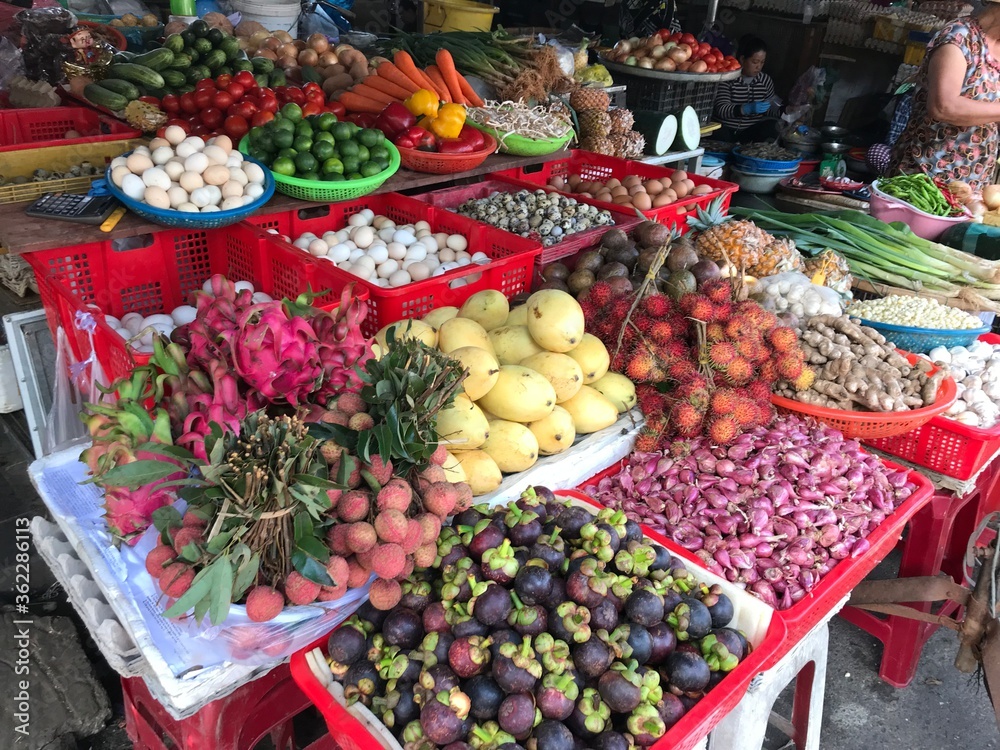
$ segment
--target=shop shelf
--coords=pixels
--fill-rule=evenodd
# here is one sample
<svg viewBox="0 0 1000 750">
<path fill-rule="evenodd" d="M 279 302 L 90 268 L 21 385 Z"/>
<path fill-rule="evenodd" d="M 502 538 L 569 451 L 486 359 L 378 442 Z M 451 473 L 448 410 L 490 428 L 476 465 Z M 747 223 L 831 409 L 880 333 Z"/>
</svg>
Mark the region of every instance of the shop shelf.
<svg viewBox="0 0 1000 750">
<path fill-rule="evenodd" d="M 4 152 L 53 146 L 66 146 L 84 143 L 115 141 L 143 137 L 139 131 L 116 119 L 85 107 L 62 106 L 46 108 L 0 110 L 0 152 Z M 73 138 L 65 137 L 68 131 L 76 131 L 80 136 Z"/>
</svg>

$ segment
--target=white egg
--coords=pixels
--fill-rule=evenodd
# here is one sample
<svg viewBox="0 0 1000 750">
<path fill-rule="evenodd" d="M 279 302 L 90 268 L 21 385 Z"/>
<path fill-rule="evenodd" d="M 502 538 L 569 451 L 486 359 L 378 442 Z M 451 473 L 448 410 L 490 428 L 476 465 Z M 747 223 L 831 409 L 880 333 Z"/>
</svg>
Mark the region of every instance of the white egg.
<svg viewBox="0 0 1000 750">
<path fill-rule="evenodd" d="M 370 226 L 375 217 L 374 211 L 370 209 L 363 209 L 360 213 L 364 218 L 366 223 Z"/>
<path fill-rule="evenodd" d="M 143 202 L 153 208 L 166 210 L 171 208 L 171 201 L 167 191 L 160 187 L 156 186 L 151 186 L 144 189 Z"/>
<path fill-rule="evenodd" d="M 205 147 L 205 141 L 201 138 L 197 136 L 189 136 L 185 139 L 184 143 L 188 143 L 198 151 L 202 151 Z"/>
<path fill-rule="evenodd" d="M 427 247 L 421 242 L 416 242 L 407 248 L 406 253 L 407 258 L 419 261 L 423 260 L 427 257 L 428 251 Z"/>
<path fill-rule="evenodd" d="M 176 146 L 182 143 L 187 136 L 184 130 L 180 126 L 172 125 L 166 128 L 164 132 L 164 137 L 171 145 Z"/>
<path fill-rule="evenodd" d="M 203 207 L 199 210 L 203 213 L 218 212 L 220 209 L 218 205 L 210 204 Z"/>
<path fill-rule="evenodd" d="M 479 281 L 482 277 L 482 272 L 478 273 L 474 273 L 464 278 L 467 285 L 473 284 Z"/>
<path fill-rule="evenodd" d="M 394 242 L 398 242 L 408 247 L 416 241 L 415 235 L 410 231 L 406 229 L 399 229 L 394 232 L 392 239 Z"/>
<path fill-rule="evenodd" d="M 111 178 L 113 183 L 118 187 L 122 187 L 123 181 L 126 176 L 131 174 L 130 170 L 124 165 L 114 166 L 111 172 Z"/>
<path fill-rule="evenodd" d="M 451 262 L 455 260 L 455 253 L 452 249 L 447 247 L 444 247 L 438 251 L 438 258 L 441 263 L 447 263 Z"/>
<path fill-rule="evenodd" d="M 185 159 L 199 151 L 194 146 L 187 142 L 183 142 L 175 147 L 175 152 L 179 158 Z"/>
<path fill-rule="evenodd" d="M 252 302 L 255 304 L 260 304 L 265 302 L 269 302 L 273 301 L 273 297 L 265 292 L 255 292 L 252 296 Z"/>
<path fill-rule="evenodd" d="M 242 164 L 242 169 L 246 174 L 250 182 L 261 184 L 265 181 L 265 175 L 263 169 L 256 163 L 247 161 Z"/>
<path fill-rule="evenodd" d="M 220 208 L 223 211 L 233 210 L 241 208 L 245 205 L 243 196 L 235 196 L 233 197 L 229 197 L 223 198 Z"/>
<path fill-rule="evenodd" d="M 208 206 L 211 202 L 211 193 L 206 186 L 193 190 L 190 194 L 191 202 L 200 209 Z"/>
<path fill-rule="evenodd" d="M 243 206 L 247 206 L 253 204 L 256 200 L 250 196 L 245 195 L 240 198 L 240 200 Z"/>
<path fill-rule="evenodd" d="M 140 313 L 131 312 L 122 316 L 121 321 L 123 326 L 133 334 L 139 330 L 140 330 L 143 319 L 143 317 Z"/>
<path fill-rule="evenodd" d="M 464 278 L 459 278 L 454 280 L 449 283 L 449 287 L 453 289 L 461 287 L 467 285 L 467 280 Z"/>
<path fill-rule="evenodd" d="M 368 247 L 368 256 L 373 259 L 373 260 L 377 266 L 385 262 L 389 259 L 389 254 L 386 246 L 382 245 L 377 246 Z"/>
<path fill-rule="evenodd" d="M 197 309 L 190 305 L 182 305 L 173 309 L 170 314 L 173 321 L 177 326 L 185 325 L 194 321 L 197 316 Z"/>
<path fill-rule="evenodd" d="M 380 287 L 385 288 L 389 288 L 390 285 L 388 279 L 378 278 L 375 283 Z"/>
<path fill-rule="evenodd" d="M 379 238 L 386 242 L 391 242 L 395 231 L 395 227 L 383 227 L 379 229 L 377 234 Z"/>
<path fill-rule="evenodd" d="M 438 267 L 440 263 L 437 256 L 430 253 L 422 262 L 426 265 L 432 270 Z"/>
<path fill-rule="evenodd" d="M 339 242 L 339 239 L 336 232 L 329 230 L 324 232 L 321 238 L 328 243 L 331 247 Z"/>
<path fill-rule="evenodd" d="M 251 183 L 246 186 L 244 191 L 245 195 L 255 200 L 260 198 L 264 193 L 264 189 L 262 185 L 258 183 Z"/>
<path fill-rule="evenodd" d="M 203 175 L 209 167 L 209 159 L 204 153 L 196 152 L 185 158 L 185 170 L 191 172 Z"/>
<path fill-rule="evenodd" d="M 166 146 L 167 147 L 172 146 L 166 138 L 160 137 L 156 137 L 151 139 L 147 147 L 154 153 L 158 148 Z"/>
<path fill-rule="evenodd" d="M 152 168 L 154 165 L 151 159 L 145 154 L 135 151 L 127 159 L 126 165 L 132 173 L 140 175 L 145 171 Z"/>
<path fill-rule="evenodd" d="M 471 256 L 472 261 L 478 264 L 489 263 L 490 259 L 484 252 L 478 251 Z"/>
<path fill-rule="evenodd" d="M 423 220 L 418 220 L 414 225 L 415 230 L 425 230 L 430 231 L 431 227 L 427 221 Z"/>
<path fill-rule="evenodd" d="M 237 183 L 244 187 L 249 183 L 249 179 L 244 171 L 240 168 L 230 167 L 228 170 L 230 175 L 229 180 Z"/>
<path fill-rule="evenodd" d="M 128 197 L 138 201 L 142 200 L 146 187 L 140 176 L 130 173 L 124 177 L 121 188 Z"/>
<path fill-rule="evenodd" d="M 337 264 L 337 267 L 342 270 L 350 272 L 353 265 L 350 261 L 345 261 Z"/>
<path fill-rule="evenodd" d="M 443 263 L 438 267 L 444 271 L 442 272 L 447 272 L 459 267 L 457 262 L 453 261 Z"/>
<path fill-rule="evenodd" d="M 345 227 L 337 231 L 338 240 L 341 242 L 347 242 L 350 238 L 350 229 Z"/>
<path fill-rule="evenodd" d="M 427 249 L 428 253 L 435 253 L 440 249 L 435 235 L 429 233 L 420 239 L 420 243 L 424 245 Z"/>
<path fill-rule="evenodd" d="M 156 313 L 144 317 L 142 320 L 141 327 L 163 325 L 170 326 L 172 327 L 174 322 L 171 315 L 163 313 Z"/>
<path fill-rule="evenodd" d="M 431 276 L 433 277 L 437 277 L 443 275 L 445 272 L 443 266 L 439 266 L 433 271 L 432 272 Z"/>
<path fill-rule="evenodd" d="M 159 167 L 153 167 L 145 171 L 142 175 L 143 182 L 148 187 L 159 187 L 165 191 L 170 188 L 171 179 L 163 169 Z"/>
<path fill-rule="evenodd" d="M 349 260 L 351 255 L 351 249 L 339 242 L 333 242 L 335 243 L 329 246 L 329 250 L 327 254 L 334 262 L 339 263 Z"/>
<path fill-rule="evenodd" d="M 126 157 L 122 156 L 118 156 L 113 159 L 110 163 L 111 170 L 113 170 L 119 167 L 125 167 L 127 162 Z"/>
<path fill-rule="evenodd" d="M 189 171 L 185 171 L 180 176 L 178 181 L 180 186 L 189 193 L 200 188 L 203 188 L 205 183 L 201 175 L 195 172 Z"/>
<path fill-rule="evenodd" d="M 352 264 L 348 270 L 348 272 L 363 279 L 368 279 L 371 272 L 366 266 L 356 264 Z"/>
<path fill-rule="evenodd" d="M 355 261 L 355 266 L 364 266 L 368 267 L 372 271 L 374 271 L 377 265 L 375 261 L 370 255 L 364 255 Z"/>
<path fill-rule="evenodd" d="M 422 229 L 418 229 L 415 233 L 417 240 L 421 240 L 426 237 L 433 237 L 432 233 L 428 230 Z"/>
<path fill-rule="evenodd" d="M 292 244 L 296 247 L 303 250 L 308 250 L 309 245 L 311 241 L 305 237 L 300 237 L 295 240 Z"/>
<path fill-rule="evenodd" d="M 171 160 L 164 164 L 162 168 L 172 182 L 178 182 L 184 171 L 183 163 L 178 161 Z"/>
<path fill-rule="evenodd" d="M 352 248 L 344 243 L 340 243 L 348 249 L 349 253 L 348 260 L 352 263 L 356 262 L 360 257 L 365 257 L 365 253 L 363 250 L 356 248 Z"/>
<path fill-rule="evenodd" d="M 463 267 L 471 264 L 471 257 L 467 254 L 463 254 L 463 257 L 459 258 L 455 261 L 459 267 Z"/>
<path fill-rule="evenodd" d="M 352 237 L 353 242 L 360 248 L 365 249 L 371 247 L 375 239 L 374 230 L 370 227 L 366 226 L 362 226 L 357 228 Z"/>
<path fill-rule="evenodd" d="M 389 284 L 392 287 L 401 287 L 411 282 L 410 274 L 406 271 L 398 270 L 388 278 Z"/>
<path fill-rule="evenodd" d="M 202 153 L 206 156 L 211 164 L 218 165 L 225 165 L 230 155 L 223 149 L 215 145 L 207 145 Z"/>
<path fill-rule="evenodd" d="M 207 185 L 202 189 L 208 191 L 210 197 L 209 201 L 209 205 L 217 206 L 221 201 L 222 197 L 220 188 L 215 185 Z"/>
<path fill-rule="evenodd" d="M 255 290 L 255 286 L 252 282 L 245 280 L 242 280 L 234 282 L 234 287 L 237 292 L 247 291 L 252 294 Z"/>
<path fill-rule="evenodd" d="M 392 222 L 388 217 L 382 215 L 378 215 L 373 219 L 372 224 L 376 229 L 381 230 L 385 226 L 387 222 Z"/>
<path fill-rule="evenodd" d="M 184 203 L 177 207 L 177 210 L 183 212 L 199 212 L 199 207 L 193 203 L 189 202 Z"/>
<path fill-rule="evenodd" d="M 450 234 L 446 243 L 447 246 L 456 251 L 465 251 L 468 246 L 468 241 L 463 235 L 457 234 Z"/>
<path fill-rule="evenodd" d="M 391 242 L 387 245 L 387 249 L 389 257 L 397 260 L 401 260 L 406 256 L 407 248 L 401 243 L 395 242 Z"/>
<path fill-rule="evenodd" d="M 114 316 L 110 315 L 105 315 L 104 319 L 107 324 L 114 328 L 118 328 L 121 327 L 121 323 L 120 319 Z"/>
<path fill-rule="evenodd" d="M 399 265 L 397 261 L 392 259 L 388 259 L 378 265 L 377 270 L 377 275 L 382 278 L 388 278 L 399 269 Z"/>
<path fill-rule="evenodd" d="M 349 226 L 356 227 L 367 226 L 369 223 L 361 211 L 349 217 L 347 222 Z"/>
<path fill-rule="evenodd" d="M 155 165 L 162 165 L 168 162 L 174 155 L 173 149 L 169 145 L 156 148 L 152 151 L 151 158 Z"/>
<path fill-rule="evenodd" d="M 430 276 L 431 270 L 424 262 L 417 261 L 419 262 L 414 262 L 404 269 L 410 276 L 413 281 L 421 281 L 426 279 Z"/>
<path fill-rule="evenodd" d="M 326 256 L 329 250 L 328 244 L 323 239 L 314 239 L 309 244 L 307 249 L 310 254 L 314 256 Z"/>
</svg>

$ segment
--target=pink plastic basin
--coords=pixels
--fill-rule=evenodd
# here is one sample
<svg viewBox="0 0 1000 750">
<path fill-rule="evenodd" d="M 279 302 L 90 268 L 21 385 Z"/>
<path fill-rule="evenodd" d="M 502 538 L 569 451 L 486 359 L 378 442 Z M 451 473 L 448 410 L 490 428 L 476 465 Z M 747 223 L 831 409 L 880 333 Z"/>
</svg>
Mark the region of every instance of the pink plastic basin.
<svg viewBox="0 0 1000 750">
<path fill-rule="evenodd" d="M 877 181 L 872 183 L 869 211 L 872 216 L 887 223 L 900 221 L 908 225 L 915 235 L 934 242 L 946 230 L 952 225 L 970 221 L 969 216 L 941 217 L 926 213 L 905 202 L 881 192 Z"/>
</svg>

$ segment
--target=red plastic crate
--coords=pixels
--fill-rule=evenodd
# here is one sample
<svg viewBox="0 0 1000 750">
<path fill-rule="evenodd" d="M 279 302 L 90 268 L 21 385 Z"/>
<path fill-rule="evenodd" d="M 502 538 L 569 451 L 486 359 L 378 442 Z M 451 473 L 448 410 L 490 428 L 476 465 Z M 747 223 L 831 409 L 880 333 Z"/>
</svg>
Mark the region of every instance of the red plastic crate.
<svg viewBox="0 0 1000 750">
<path fill-rule="evenodd" d="M 908 522 L 933 496 L 934 488 L 929 479 L 914 471 L 909 471 L 909 478 L 916 486 L 914 492 L 866 538 L 870 545 L 870 550 L 859 558 L 843 560 L 835 567 L 801 600 L 788 609 L 776 611 L 786 628 L 789 642 L 794 644 L 810 631 L 882 561 L 895 546 Z M 644 528 L 645 533 L 668 548 L 673 554 L 704 568 L 698 557 L 654 531 Z M 581 489 L 595 485 L 602 479 L 618 472 L 623 462 L 606 469 L 581 485 Z M 883 463 L 895 470 L 905 468 L 883 459 Z"/>
<path fill-rule="evenodd" d="M 51 146 L 118 140 L 143 137 L 139 131 L 112 117 L 87 108 L 66 106 L 46 108 L 0 110 L 0 152 Z M 81 137 L 68 139 L 64 135 L 71 130 L 77 131 Z"/>
<path fill-rule="evenodd" d="M 596 245 L 603 234 L 611 228 L 620 228 L 628 232 L 642 221 L 632 210 L 574 195 L 579 202 L 609 210 L 614 216 L 615 224 L 599 227 L 570 235 L 559 243 L 542 249 L 540 259 L 543 264 L 575 253 L 581 249 Z M 444 209 L 454 209 L 466 201 L 472 199 L 484 198 L 494 191 L 513 192 L 523 189 L 531 191 L 538 189 L 539 185 L 500 175 L 493 175 L 494 179 L 474 184 L 454 187 L 414 196 L 416 199 Z M 520 237 L 504 230 L 494 230 L 501 231 L 508 236 Z"/>
<path fill-rule="evenodd" d="M 653 165 L 638 161 L 621 159 L 581 150 L 573 150 L 569 158 L 518 168 L 500 173 L 497 176 L 528 182 L 537 187 L 547 187 L 550 178 L 577 175 L 588 181 L 605 181 L 613 177 L 620 179 L 632 175 L 640 176 L 643 180 L 669 178 L 676 170 L 666 166 Z M 689 230 L 683 216 L 697 206 L 704 207 L 721 196 L 723 209 L 728 209 L 733 194 L 740 189 L 737 184 L 702 176 L 688 171 L 688 177 L 697 185 L 709 185 L 713 191 L 703 196 L 690 196 L 669 205 L 645 211 L 646 216 L 666 224 L 677 225 L 684 233 Z M 623 208 L 615 204 L 592 200 L 586 201 L 605 208 Z M 578 194 L 559 190 L 563 194 L 579 198 Z"/>
<path fill-rule="evenodd" d="M 784 620 L 773 616 L 764 639 L 748 656 L 701 700 L 653 746 L 651 750 L 693 750 L 741 700 L 754 677 L 761 672 L 773 666 L 792 646 L 787 640 Z M 290 659 L 291 674 L 300 688 L 309 698 L 325 718 L 331 735 L 336 737 L 344 750 L 381 750 L 382 746 L 330 693 L 313 674 L 305 658 L 307 652 L 317 647 L 326 652 L 326 637 L 292 655 Z M 593 499 L 575 490 L 558 490 L 557 494 L 574 498 L 600 508 Z M 662 538 L 644 525 L 642 530 L 650 539 L 662 543 Z M 673 545 L 668 542 L 666 546 L 676 555 Z"/>
<path fill-rule="evenodd" d="M 862 441 L 867 445 L 935 472 L 962 480 L 967 480 L 976 475 L 1000 449 L 1000 424 L 987 428 L 968 426 L 943 416 L 937 416 L 921 426 L 902 435 Z M 982 341 L 991 344 L 1000 344 L 1000 335 L 988 333 L 978 337 Z"/>
<path fill-rule="evenodd" d="M 93 243 L 74 247 L 29 253 L 24 256 L 34 269 L 51 331 L 61 325 L 67 333 L 76 361 L 84 361 L 94 353 L 108 382 L 127 375 L 134 366 L 148 363 L 149 355 L 133 352 L 104 320 L 103 313 L 120 318 L 131 311 L 145 315 L 167 311 L 188 301 L 191 293 L 200 290 L 208 277 L 219 272 L 234 280 L 250 280 L 256 288 L 273 296 L 294 298 L 306 290 L 329 290 L 315 301 L 319 306 L 336 304 L 346 283 L 306 260 L 302 253 L 264 243 L 260 233 L 249 225 L 238 224 L 215 230 L 170 230 L 114 242 Z M 89 321 L 80 316 L 92 312 L 93 336 L 86 331 Z"/>
<path fill-rule="evenodd" d="M 489 264 L 459 267 L 442 275 L 396 288 L 384 288 L 343 271 L 329 261 L 317 259 L 285 242 L 278 235 L 260 233 L 270 247 L 279 247 L 295 255 L 343 285 L 352 282 L 368 292 L 369 312 L 363 327 L 365 335 L 372 336 L 384 326 L 406 318 L 419 318 L 436 308 L 444 306 L 459 306 L 473 293 L 487 289 L 499 290 L 509 299 L 520 293 L 530 291 L 533 264 L 541 249 L 538 243 L 485 225 L 446 210 L 436 209 L 424 202 L 395 193 L 386 193 L 312 209 L 304 209 L 252 218 L 253 224 L 264 230 L 273 229 L 293 239 L 309 230 L 320 236 L 327 231 L 336 231 L 346 226 L 349 216 L 367 208 L 400 224 L 427 221 L 434 232 L 458 233 L 468 238 L 470 252 L 482 251 L 492 260 Z M 453 289 L 449 286 L 452 281 L 474 274 L 482 274 L 478 280 Z"/>
</svg>

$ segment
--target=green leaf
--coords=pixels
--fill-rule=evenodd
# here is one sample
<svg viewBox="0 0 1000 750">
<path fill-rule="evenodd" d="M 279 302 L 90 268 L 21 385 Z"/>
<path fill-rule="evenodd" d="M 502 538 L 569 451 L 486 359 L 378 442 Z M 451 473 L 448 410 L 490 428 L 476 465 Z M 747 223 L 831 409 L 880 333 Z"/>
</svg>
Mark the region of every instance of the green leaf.
<svg viewBox="0 0 1000 750">
<path fill-rule="evenodd" d="M 151 515 L 152 522 L 154 526 L 158 531 L 162 532 L 172 528 L 178 528 L 182 526 L 182 517 L 179 511 L 172 506 L 164 506 L 153 511 Z"/>
<path fill-rule="evenodd" d="M 212 566 L 217 567 L 216 584 L 213 588 L 209 613 L 210 620 L 214 626 L 223 622 L 228 614 L 232 602 L 233 584 L 233 568 L 228 556 L 222 556 Z"/>
<path fill-rule="evenodd" d="M 197 573 L 190 588 L 170 607 L 163 613 L 167 617 L 177 617 L 184 614 L 193 607 L 202 599 L 209 595 L 215 584 L 215 575 L 213 567 L 208 566 Z"/>
<path fill-rule="evenodd" d="M 233 597 L 237 601 L 242 598 L 249 588 L 255 581 L 259 567 L 259 554 L 255 553 L 239 567 L 234 584 Z"/>
<path fill-rule="evenodd" d="M 183 461 L 193 459 L 193 455 L 185 449 L 179 446 L 153 442 L 147 442 L 137 447 L 135 451 L 141 451 L 178 459 Z"/>
<path fill-rule="evenodd" d="M 307 512 L 300 511 L 294 515 L 293 522 L 294 538 L 297 544 L 300 539 L 313 536 L 313 523 Z"/>
<path fill-rule="evenodd" d="M 297 548 L 311 557 L 325 564 L 330 559 L 330 549 L 322 542 L 313 535 L 296 539 Z"/>
<path fill-rule="evenodd" d="M 199 600 L 194 607 L 194 618 L 196 622 L 201 623 L 208 612 L 211 604 L 211 596 L 206 596 Z"/>
<path fill-rule="evenodd" d="M 230 530 L 218 534 L 209 541 L 206 547 L 206 551 L 211 555 L 218 555 L 224 550 L 231 540 L 234 534 L 234 530 Z"/>
<path fill-rule="evenodd" d="M 171 475 L 178 472 L 178 467 L 170 462 L 155 460 L 138 460 L 112 468 L 97 480 L 99 484 L 114 487 L 126 487 L 134 489 L 162 480 Z"/>
<path fill-rule="evenodd" d="M 313 558 L 308 555 L 302 550 L 296 549 L 291 556 L 292 563 L 295 569 L 305 577 L 310 580 L 321 585 L 332 586 L 333 582 L 323 565 Z"/>
<path fill-rule="evenodd" d="M 193 563 L 197 562 L 200 559 L 201 555 L 199 548 L 194 542 L 190 542 L 181 549 L 180 554 L 180 558 L 185 561 Z"/>
<path fill-rule="evenodd" d="M 322 489 L 336 489 L 335 483 L 326 478 L 310 474 L 295 474 L 291 477 L 294 483 Z"/>
</svg>

